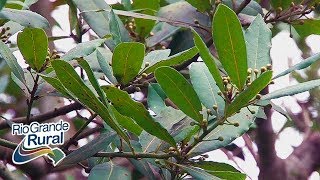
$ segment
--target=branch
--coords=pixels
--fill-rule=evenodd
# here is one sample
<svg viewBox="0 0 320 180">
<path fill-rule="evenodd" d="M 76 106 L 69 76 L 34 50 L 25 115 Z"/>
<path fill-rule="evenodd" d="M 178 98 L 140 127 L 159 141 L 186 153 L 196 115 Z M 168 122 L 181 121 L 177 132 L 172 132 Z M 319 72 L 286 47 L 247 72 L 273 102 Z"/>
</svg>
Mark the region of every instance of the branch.
<svg viewBox="0 0 320 180">
<path fill-rule="evenodd" d="M 7 180 L 13 180 L 15 179 L 13 175 L 3 162 L 0 162 L 0 177 Z"/>
<path fill-rule="evenodd" d="M 257 126 L 257 143 L 259 159 L 259 169 L 260 167 L 259 179 L 264 180 L 270 179 L 277 180 L 285 179 L 286 172 L 284 170 L 284 162 L 278 157 L 277 157 L 275 149 L 275 134 L 272 127 L 271 118 L 271 108 L 272 107 L 268 106 L 264 109 L 266 116 L 267 114 L 267 119 L 265 119 L 257 118 L 256 122 Z M 268 88 L 267 88 L 260 94 L 267 94 L 268 92 Z"/>
<path fill-rule="evenodd" d="M 0 146 L 6 147 L 14 150 L 17 146 L 18 144 L 10 142 L 10 141 L 3 139 L 0 138 Z"/>
<path fill-rule="evenodd" d="M 82 107 L 82 105 L 78 103 L 74 103 L 60 108 L 58 108 L 52 111 L 35 116 L 31 117 L 30 116 L 30 121 L 33 122 L 42 122 L 55 117 L 62 115 L 64 115 L 72 111 L 81 109 Z M 13 123 L 25 123 L 27 118 L 25 117 L 18 117 L 20 118 L 15 118 L 11 120 Z M 4 129 L 9 128 L 9 126 L 5 121 L 1 121 L 3 122 L 0 122 L 0 130 Z"/>
<path fill-rule="evenodd" d="M 237 13 L 235 14 L 239 14 L 251 1 L 252 0 L 245 0 L 240 4 L 239 8 L 237 8 L 235 12 Z"/>
<path fill-rule="evenodd" d="M 294 180 L 307 179 L 312 173 L 320 168 L 320 156 L 319 152 L 320 146 L 320 133 L 316 132 L 318 133 L 313 133 L 305 139 L 301 145 L 296 148 L 293 152 L 285 161 L 288 175 L 288 179 Z"/>
<path fill-rule="evenodd" d="M 178 154 L 175 153 L 171 154 L 164 154 L 146 153 L 134 153 L 136 154 L 129 153 L 111 152 L 100 152 L 95 154 L 94 157 L 116 157 L 133 158 L 148 158 L 163 159 L 167 159 L 171 157 L 178 157 Z"/>
<path fill-rule="evenodd" d="M 88 125 L 88 124 L 92 122 L 93 120 L 97 115 L 98 114 L 95 114 L 93 115 L 87 120 L 85 124 L 83 124 L 79 130 L 74 134 L 75 135 L 71 137 L 67 143 L 64 143 L 66 144 L 62 146 L 62 149 L 67 150 L 68 150 L 69 147 L 75 142 L 77 138 L 83 131 Z"/>
</svg>

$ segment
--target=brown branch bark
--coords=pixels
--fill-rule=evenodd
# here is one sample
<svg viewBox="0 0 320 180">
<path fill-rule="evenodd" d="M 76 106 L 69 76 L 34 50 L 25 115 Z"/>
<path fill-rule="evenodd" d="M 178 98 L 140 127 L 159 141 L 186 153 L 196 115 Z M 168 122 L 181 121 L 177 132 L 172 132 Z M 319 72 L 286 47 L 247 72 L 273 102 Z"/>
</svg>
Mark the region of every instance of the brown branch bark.
<svg viewBox="0 0 320 180">
<path fill-rule="evenodd" d="M 286 170 L 288 175 L 288 179 L 291 180 L 303 180 L 308 179 L 308 178 L 312 173 L 320 168 L 320 155 L 319 151 L 320 147 L 320 133 L 316 132 L 309 135 L 307 139 L 305 139 L 301 145 L 297 147 L 291 155 L 285 160 Z"/>
<path fill-rule="evenodd" d="M 60 108 L 58 108 L 52 111 L 42 114 L 36 116 L 30 117 L 30 121 L 32 122 L 36 121 L 37 122 L 42 122 L 55 117 L 62 115 L 64 115 L 74 110 L 78 110 L 82 108 L 82 105 L 78 103 L 74 103 Z M 20 118 L 15 118 L 11 120 L 14 123 L 25 123 L 27 118 L 25 117 L 18 117 Z M 8 124 L 4 121 L 3 121 L 1 122 L 0 123 L 0 130 L 3 129 L 9 128 Z"/>
<path fill-rule="evenodd" d="M 265 119 L 257 118 L 256 122 L 257 126 L 257 145 L 258 149 L 259 161 L 258 165 L 260 170 L 259 177 L 260 180 L 267 180 L 271 179 L 276 180 L 281 180 L 286 179 L 286 172 L 284 166 L 284 162 L 278 157 L 277 157 L 275 149 L 275 141 L 276 137 L 274 132 L 272 128 L 271 117 L 271 107 L 267 106 L 264 110 L 265 110 L 265 114 L 267 115 L 267 119 Z M 265 89 L 262 93 L 263 94 L 267 94 L 269 89 Z"/>
</svg>

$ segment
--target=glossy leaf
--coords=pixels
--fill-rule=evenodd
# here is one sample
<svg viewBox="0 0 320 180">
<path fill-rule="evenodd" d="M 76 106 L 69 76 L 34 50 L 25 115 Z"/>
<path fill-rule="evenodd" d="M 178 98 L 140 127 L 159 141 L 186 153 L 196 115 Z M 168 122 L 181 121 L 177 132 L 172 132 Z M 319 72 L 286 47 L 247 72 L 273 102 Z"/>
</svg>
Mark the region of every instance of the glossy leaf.
<svg viewBox="0 0 320 180">
<path fill-rule="evenodd" d="M 272 33 L 271 31 L 265 23 L 261 15 L 259 14 L 251 24 L 248 28 L 245 33 L 246 46 L 247 50 L 248 66 L 249 68 L 256 69 L 260 70 L 260 68 L 265 66 L 271 62 L 270 54 L 271 44 Z"/>
<path fill-rule="evenodd" d="M 8 0 L 2 0 L 0 3 L 0 12 L 5 5 L 7 1 Z"/>
<path fill-rule="evenodd" d="M 199 53 L 202 59 L 205 63 L 214 79 L 221 92 L 225 91 L 224 90 L 224 87 L 222 79 L 218 68 L 215 62 L 214 58 L 209 50 L 206 45 L 198 34 L 193 29 L 194 41 L 194 42 L 199 51 Z"/>
<path fill-rule="evenodd" d="M 248 87 L 237 96 L 232 102 L 228 107 L 227 105 L 226 113 L 226 117 L 229 117 L 238 111 L 243 107 L 247 106 L 247 105 L 249 102 L 251 100 L 270 83 L 272 76 L 272 71 L 267 71 L 262 74 L 256 79 L 252 82 L 250 86 Z"/>
<path fill-rule="evenodd" d="M 254 121 L 255 117 L 248 109 L 244 108 L 240 110 L 240 112 L 228 118 L 228 122 L 233 123 L 239 123 L 239 126 L 237 127 L 228 124 L 220 125 L 217 127 L 204 138 L 205 141 L 202 141 L 192 148 L 188 154 L 192 157 L 208 152 L 224 147 L 231 143 L 234 140 L 242 135 L 247 132 L 252 125 Z M 253 106 L 249 106 L 249 109 L 253 111 L 257 112 L 258 108 L 258 107 Z M 216 140 L 220 137 L 223 137 L 223 141 Z"/>
<path fill-rule="evenodd" d="M 165 66 L 172 66 L 181 64 L 186 61 L 192 58 L 198 53 L 198 49 L 195 47 L 189 49 L 174 55 L 169 57 L 168 58 L 158 62 L 148 68 L 143 72 L 147 73 L 151 73 L 155 71 L 158 67 Z"/>
<path fill-rule="evenodd" d="M 215 176 L 210 174 L 203 170 L 192 166 L 178 164 L 174 164 L 177 166 L 188 173 L 189 174 L 194 178 L 198 180 L 209 180 L 207 179 L 214 180 L 219 180 L 221 179 Z"/>
<path fill-rule="evenodd" d="M 157 25 L 161 26 L 158 24 L 162 23 L 161 28 L 161 30 L 155 33 L 154 34 L 154 35 L 149 37 L 146 39 L 146 43 L 147 47 L 152 47 L 162 42 L 170 37 L 171 37 L 180 30 L 180 27 L 173 26 L 167 23 L 161 22 L 156 25 L 157 27 Z"/>
<path fill-rule="evenodd" d="M 106 97 L 99 84 L 98 81 L 95 76 L 90 66 L 87 61 L 83 60 L 85 59 L 82 59 L 78 60 L 79 65 L 84 69 L 92 86 L 93 86 L 97 93 L 98 93 L 100 101 L 106 105 L 108 102 L 107 103 Z"/>
<path fill-rule="evenodd" d="M 163 128 L 171 130 L 169 132 L 171 136 L 175 136 L 177 134 L 169 128 L 171 128 L 177 123 L 187 117 L 186 116 L 182 111 L 175 109 L 171 107 L 167 107 L 164 109 L 154 117 L 155 120 L 160 123 Z M 141 143 L 143 152 L 158 152 L 165 146 L 164 144 L 168 145 L 170 147 L 167 143 L 161 141 L 155 137 L 148 134 L 144 132 L 143 131 L 139 138 Z M 190 120 L 188 125 L 190 125 Z"/>
<path fill-rule="evenodd" d="M 192 164 L 192 165 L 200 168 L 213 175 L 218 177 L 222 179 L 243 180 L 247 179 L 246 178 L 246 175 L 239 172 L 237 169 L 230 165 L 225 163 L 221 163 L 209 161 L 203 161 Z"/>
<path fill-rule="evenodd" d="M 320 35 L 320 20 L 310 19 L 304 19 L 303 21 L 303 25 L 300 25 L 299 22 L 295 22 L 298 23 L 293 25 L 293 26 L 297 32 L 302 38 L 306 38 L 308 36 L 313 34 L 318 35 Z"/>
<path fill-rule="evenodd" d="M 152 66 L 157 63 L 163 60 L 168 59 L 168 58 L 170 55 L 171 50 L 170 49 L 166 49 L 164 50 L 155 50 L 148 53 L 145 57 L 143 62 L 142 69 L 143 71 L 146 68 L 145 65 L 147 62 L 149 65 L 148 67 Z"/>
<path fill-rule="evenodd" d="M 261 99 L 262 100 L 269 100 L 278 98 L 286 96 L 289 96 L 304 92 L 317 87 L 320 86 L 320 80 L 310 80 L 312 81 L 303 82 L 305 83 L 300 83 L 296 85 L 290 86 L 283 89 L 277 90 L 273 92 L 263 96 Z"/>
<path fill-rule="evenodd" d="M 275 79 L 281 77 L 290 73 L 294 71 L 304 69 L 310 66 L 314 63 L 318 61 L 319 59 L 320 61 L 320 53 L 318 53 L 304 60 L 290 68 L 284 71 L 277 75 L 272 79 Z"/>
<path fill-rule="evenodd" d="M 134 42 L 132 43 L 122 43 L 117 46 L 114 51 L 112 59 L 112 66 L 114 75 L 119 82 L 123 84 L 126 84 L 130 82 L 133 78 L 137 76 L 140 70 L 145 54 L 145 47 L 143 44 Z"/>
<path fill-rule="evenodd" d="M 108 86 L 104 86 L 103 89 L 104 90 L 106 94 L 108 99 L 112 102 L 114 107 L 123 115 L 127 116 L 131 118 L 142 128 L 147 132 L 150 134 L 155 136 L 167 142 L 173 146 L 177 146 L 174 140 L 170 135 L 166 129 L 162 127 L 159 123 L 154 120 L 149 113 L 142 104 L 131 99 L 131 97 L 124 91 L 120 90 L 115 87 Z"/>
<path fill-rule="evenodd" d="M 87 107 L 95 111 L 99 116 L 127 142 L 129 143 L 129 140 L 127 136 L 124 132 L 114 120 L 114 117 L 109 106 L 105 105 L 101 102 L 84 82 L 78 75 L 72 66 L 67 62 L 60 60 L 56 60 L 51 63 L 55 71 L 58 78 L 66 89 L 72 93 L 77 99 L 79 101 Z"/>
<path fill-rule="evenodd" d="M 41 77 L 53 87 L 60 93 L 66 97 L 70 97 L 68 90 L 65 89 L 63 85 L 59 80 L 60 79 L 55 78 L 40 74 Z"/>
<path fill-rule="evenodd" d="M 94 40 L 77 44 L 77 46 L 68 51 L 66 54 L 60 58 L 66 61 L 70 61 L 77 58 L 84 57 L 92 53 L 100 46 L 105 42 L 105 39 L 97 39 L 95 40 Z"/>
<path fill-rule="evenodd" d="M 18 34 L 17 40 L 17 44 L 21 53 L 23 56 L 27 64 L 33 69 L 37 71 L 41 70 L 45 62 L 48 50 L 48 39 L 46 34 L 44 30 L 36 28 L 25 28 L 23 31 Z"/>
<path fill-rule="evenodd" d="M 101 38 L 111 34 L 109 23 L 110 23 L 110 12 L 106 12 L 111 10 L 110 6 L 103 0 L 89 0 L 91 1 L 83 0 L 73 0 L 74 3 L 80 11 L 84 19 L 95 33 Z M 121 37 L 128 37 L 128 31 L 122 26 L 121 25 L 122 23 L 120 19 L 116 18 L 118 22 L 121 32 Z M 108 40 L 105 42 L 109 49 L 113 50 L 116 46 L 112 40 Z M 102 9 L 106 10 L 108 11 L 101 11 L 97 12 L 95 11 Z"/>
<path fill-rule="evenodd" d="M 22 82 L 25 82 L 25 78 L 23 70 L 19 64 L 18 63 L 16 58 L 15 58 L 7 45 L 1 41 L 0 42 L 0 53 L 1 57 L 5 60 L 7 64 L 10 68 L 15 76 Z"/>
<path fill-rule="evenodd" d="M 192 84 L 202 103 L 207 109 L 211 109 L 213 113 L 214 111 L 212 106 L 217 105 L 218 109 L 218 112 L 221 116 L 225 113 L 223 113 L 225 105 L 225 103 L 224 99 L 220 96 L 218 94 L 220 91 L 216 83 L 205 64 L 203 63 L 194 63 L 191 65 L 190 72 L 190 77 Z"/>
<path fill-rule="evenodd" d="M 208 10 L 211 10 L 212 7 L 209 0 L 185 0 L 189 3 L 196 8 L 201 12 L 204 12 Z"/>
<path fill-rule="evenodd" d="M 115 164 L 111 161 L 109 162 L 108 162 L 94 166 L 90 172 L 88 179 L 91 180 L 101 179 L 102 180 L 110 180 L 117 179 L 126 180 L 130 180 L 132 179 L 131 174 L 131 172 L 127 169 L 121 166 Z"/>
<path fill-rule="evenodd" d="M 258 2 L 254 1 L 250 1 L 250 2 L 241 12 L 241 13 L 252 16 L 255 16 L 259 14 L 263 15 L 263 11 L 261 7 Z M 223 0 L 221 1 L 225 4 L 230 8 L 234 7 L 233 6 L 232 1 L 234 0 Z M 235 3 L 236 7 L 239 7 L 240 5 L 244 0 L 236 0 Z"/>
<path fill-rule="evenodd" d="M 23 26 L 27 27 L 42 28 L 46 29 L 49 28 L 49 23 L 45 18 L 38 14 L 27 10 L 23 10 L 11 9 L 3 8 L 0 12 L 0 19 L 5 19 L 13 21 L 18 23 Z"/>
<path fill-rule="evenodd" d="M 147 99 L 149 108 L 154 112 L 157 114 L 158 114 L 164 109 L 168 106 L 165 105 L 164 99 L 160 96 L 158 91 L 155 88 L 155 86 L 158 86 L 158 84 L 149 84 L 148 89 L 148 95 Z"/>
<path fill-rule="evenodd" d="M 117 45 L 122 42 L 126 42 L 130 41 L 130 39 L 128 33 L 121 33 L 125 31 L 127 31 L 126 30 L 121 20 L 119 20 L 119 17 L 115 15 L 113 11 L 111 9 L 110 16 L 110 21 L 109 26 L 110 32 L 111 34 L 115 45 Z"/>
<path fill-rule="evenodd" d="M 155 75 L 156 79 L 167 96 L 172 100 L 174 104 L 178 106 L 180 110 L 190 117 L 199 122 L 201 122 L 203 118 L 200 112 L 202 108 L 200 101 L 195 91 L 189 83 L 179 72 L 174 69 L 170 67 L 160 67 L 155 71 Z"/>
<path fill-rule="evenodd" d="M 0 93 L 3 93 L 6 89 L 7 85 L 9 84 L 9 80 L 8 75 L 2 75 L 0 78 Z"/>
<path fill-rule="evenodd" d="M 242 27 L 238 18 L 236 14 L 228 7 L 224 5 L 219 5 L 214 16 L 213 23 L 213 35 L 214 43 L 216 47 L 219 57 L 219 59 L 230 77 L 232 82 L 241 90 L 243 89 L 247 76 L 247 71 L 248 67 L 247 62 L 247 57 L 246 46 L 243 33 L 242 31 Z"/>
<path fill-rule="evenodd" d="M 116 137 L 116 133 L 111 131 L 110 131 L 106 133 L 103 133 L 90 142 L 74 151 L 65 157 L 65 159 L 59 164 L 62 165 L 68 165 L 75 164 L 84 160 L 88 159 L 88 158 L 93 156 L 93 155 L 107 147 Z"/>
<path fill-rule="evenodd" d="M 119 113 L 114 106 L 111 106 L 111 108 L 116 119 L 119 124 L 126 129 L 131 132 L 138 136 L 140 135 L 143 130 L 140 126 L 135 123 L 132 119 Z"/>
<path fill-rule="evenodd" d="M 107 54 L 102 51 L 101 52 L 98 48 L 96 51 L 96 53 L 97 59 L 103 73 L 105 74 L 109 81 L 115 84 L 117 83 L 117 81 L 113 74 L 112 67 L 110 66 L 112 59 L 112 54 L 111 52 Z"/>
</svg>

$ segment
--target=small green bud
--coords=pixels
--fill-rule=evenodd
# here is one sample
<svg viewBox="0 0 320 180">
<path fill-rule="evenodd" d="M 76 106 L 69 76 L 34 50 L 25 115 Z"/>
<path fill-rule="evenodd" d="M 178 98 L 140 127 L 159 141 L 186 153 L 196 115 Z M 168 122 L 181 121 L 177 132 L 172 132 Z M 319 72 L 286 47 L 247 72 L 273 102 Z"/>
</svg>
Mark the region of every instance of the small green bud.
<svg viewBox="0 0 320 180">
<path fill-rule="evenodd" d="M 142 73 L 142 78 L 145 78 L 149 75 L 147 73 Z"/>
<path fill-rule="evenodd" d="M 249 76 L 252 72 L 252 69 L 250 68 L 248 68 L 247 72 Z"/>
<path fill-rule="evenodd" d="M 213 105 L 213 108 L 216 112 L 218 108 L 218 106 L 217 105 Z"/>
<path fill-rule="evenodd" d="M 147 61 L 145 64 L 145 67 L 149 67 L 150 65 L 149 61 L 148 63 Z"/>
<path fill-rule="evenodd" d="M 271 64 L 267 64 L 267 66 L 266 66 L 268 70 L 272 70 L 272 65 Z"/>
<path fill-rule="evenodd" d="M 261 73 L 268 71 L 267 70 L 267 68 L 265 67 L 261 67 Z"/>
<path fill-rule="evenodd" d="M 218 137 L 219 142 L 220 141 L 224 141 L 224 138 L 220 136 L 221 137 Z"/>
<path fill-rule="evenodd" d="M 254 69 L 254 73 L 257 75 L 259 72 L 259 70 L 258 69 Z"/>
<path fill-rule="evenodd" d="M 195 126 L 196 124 L 196 123 L 192 121 L 193 122 L 190 122 L 191 127 L 192 126 Z"/>
<path fill-rule="evenodd" d="M 233 124 L 235 127 L 239 127 L 239 122 L 238 124 L 237 122 Z"/>
<path fill-rule="evenodd" d="M 257 100 L 261 99 L 262 95 L 261 94 L 257 94 L 256 97 L 256 99 L 259 99 Z"/>
</svg>

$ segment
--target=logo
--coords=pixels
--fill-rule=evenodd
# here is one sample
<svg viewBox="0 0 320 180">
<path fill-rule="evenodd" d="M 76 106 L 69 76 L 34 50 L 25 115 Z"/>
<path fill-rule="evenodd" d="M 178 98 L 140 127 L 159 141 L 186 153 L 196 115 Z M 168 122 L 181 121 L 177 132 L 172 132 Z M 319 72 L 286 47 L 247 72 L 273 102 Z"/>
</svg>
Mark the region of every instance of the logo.
<svg viewBox="0 0 320 180">
<path fill-rule="evenodd" d="M 13 153 L 12 157 L 12 161 L 16 164 L 24 164 L 29 162 L 39 157 L 43 156 L 47 156 L 52 162 L 54 166 L 55 166 L 65 158 L 65 153 L 60 149 L 56 147 L 52 148 L 49 146 L 62 145 L 64 142 L 64 133 L 68 131 L 70 127 L 69 123 L 68 123 L 61 120 L 56 123 L 46 123 L 40 124 L 37 122 L 33 122 L 29 125 L 25 125 L 21 123 L 19 124 L 12 124 L 11 129 L 12 135 L 23 135 L 25 136 L 16 148 Z"/>
</svg>

